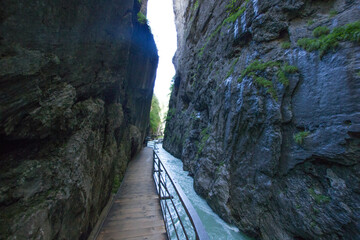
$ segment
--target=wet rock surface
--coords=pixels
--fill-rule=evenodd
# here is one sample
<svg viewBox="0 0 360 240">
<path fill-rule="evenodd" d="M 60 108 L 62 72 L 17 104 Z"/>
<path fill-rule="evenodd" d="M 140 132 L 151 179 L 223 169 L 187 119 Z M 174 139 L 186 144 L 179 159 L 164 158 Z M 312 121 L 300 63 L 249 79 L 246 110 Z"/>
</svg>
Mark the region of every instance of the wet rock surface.
<svg viewBox="0 0 360 240">
<path fill-rule="evenodd" d="M 83 1 L 79 2 L 59 1 L 5 1 L 1 4 L 5 7 L 0 10 L 0 163 L 0 239 L 86 239 L 96 222 L 103 208 L 109 199 L 112 189 L 123 177 L 128 161 L 141 149 L 148 125 L 148 119 L 158 58 L 155 43 L 148 27 L 136 21 L 140 7 L 145 14 L 147 5 L 140 6 L 139 1 Z"/>
<path fill-rule="evenodd" d="M 360 239 L 360 176 L 360 107 L 359 103 L 360 91 L 359 59 L 360 47 L 358 42 L 343 41 L 335 48 L 321 56 L 318 51 L 308 52 L 298 46 L 297 41 L 303 37 L 312 38 L 312 31 L 318 26 L 327 26 L 330 30 L 360 20 L 360 1 L 235 1 L 233 6 L 226 1 L 173 1 L 178 33 L 178 48 L 174 60 L 176 71 L 174 87 L 171 97 L 163 147 L 184 162 L 184 167 L 194 178 L 195 190 L 205 198 L 210 205 L 222 218 L 233 223 L 250 236 L 261 239 Z M 275 60 L 281 63 L 278 67 L 269 67 L 244 76 L 244 72 L 256 59 L 265 64 Z M 297 67 L 297 71 L 286 73 L 287 82 L 280 82 L 277 70 L 287 64 Z M 231 20 L 227 17 L 243 7 L 243 12 Z"/>
</svg>

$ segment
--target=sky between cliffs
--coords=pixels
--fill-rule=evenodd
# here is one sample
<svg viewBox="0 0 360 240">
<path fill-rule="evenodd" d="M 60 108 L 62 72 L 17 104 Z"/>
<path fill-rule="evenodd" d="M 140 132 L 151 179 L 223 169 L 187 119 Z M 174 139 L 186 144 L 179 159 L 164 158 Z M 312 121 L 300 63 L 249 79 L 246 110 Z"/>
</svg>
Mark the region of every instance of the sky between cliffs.
<svg viewBox="0 0 360 240">
<path fill-rule="evenodd" d="M 172 78 L 175 74 L 175 70 L 172 62 L 172 58 L 176 50 L 177 46 L 176 32 L 174 18 L 173 8 L 172 4 L 172 0 L 148 0 L 147 17 L 148 21 L 149 19 L 149 24 L 153 33 L 158 50 L 159 58 L 159 62 L 155 84 L 154 92 L 158 99 L 162 108 L 167 106 L 169 101 L 170 93 L 170 83 Z"/>
</svg>

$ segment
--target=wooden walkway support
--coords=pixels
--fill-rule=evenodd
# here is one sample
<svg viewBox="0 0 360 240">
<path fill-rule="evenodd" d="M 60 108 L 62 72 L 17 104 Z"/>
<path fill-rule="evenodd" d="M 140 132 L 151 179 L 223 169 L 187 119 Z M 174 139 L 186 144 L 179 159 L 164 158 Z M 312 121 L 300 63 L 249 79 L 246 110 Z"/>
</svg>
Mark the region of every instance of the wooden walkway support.
<svg viewBox="0 0 360 240">
<path fill-rule="evenodd" d="M 152 148 L 145 148 L 130 162 L 121 186 L 115 197 L 114 202 L 100 230 L 97 240 L 118 240 L 125 239 L 129 240 L 142 239 L 151 239 L 158 240 L 167 239 L 167 236 L 161 211 L 160 202 L 156 190 L 152 176 L 153 156 L 153 152 Z"/>
</svg>

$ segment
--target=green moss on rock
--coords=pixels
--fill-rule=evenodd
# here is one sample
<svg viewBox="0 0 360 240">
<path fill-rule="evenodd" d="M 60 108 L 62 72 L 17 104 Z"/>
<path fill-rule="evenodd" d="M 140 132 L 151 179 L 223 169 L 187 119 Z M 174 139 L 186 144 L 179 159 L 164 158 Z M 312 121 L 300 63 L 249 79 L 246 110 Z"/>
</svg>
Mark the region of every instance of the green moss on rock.
<svg viewBox="0 0 360 240">
<path fill-rule="evenodd" d="M 197 0 L 192 8 L 193 11 L 196 11 L 198 9 L 199 5 L 199 0 Z"/>
<path fill-rule="evenodd" d="M 222 23 L 218 25 L 216 29 L 212 32 L 208 38 L 207 38 L 205 43 L 198 53 L 199 57 L 203 57 L 202 56 L 206 47 L 212 38 L 220 32 L 221 28 L 225 25 L 230 23 L 232 24 L 245 12 L 247 4 L 250 1 L 248 0 L 244 0 L 245 4 L 242 8 L 241 5 L 239 7 L 235 7 L 236 3 L 240 0 L 232 0 L 227 6 L 227 11 L 229 14 L 229 16 L 225 19 L 224 19 Z"/>
<path fill-rule="evenodd" d="M 267 88 L 267 92 L 276 100 L 277 100 L 276 90 L 275 90 L 273 82 L 268 79 L 264 77 L 267 71 L 276 73 L 277 79 L 279 82 L 286 86 L 290 84 L 287 75 L 288 74 L 292 74 L 298 72 L 298 68 L 294 66 L 282 63 L 283 62 L 275 61 L 262 62 L 258 60 L 256 60 L 249 65 L 242 73 L 237 82 L 241 82 L 246 77 L 251 77 L 257 85 L 263 87 Z"/>
<path fill-rule="evenodd" d="M 289 49 L 291 47 L 291 43 L 289 42 L 283 42 L 281 45 L 282 48 L 285 49 Z"/>
<path fill-rule="evenodd" d="M 200 134 L 200 139 L 201 139 L 200 143 L 198 147 L 198 152 L 197 150 L 196 158 L 198 158 L 202 151 L 205 146 L 206 143 L 210 136 L 208 132 L 208 128 L 206 128 L 202 130 Z"/>
<path fill-rule="evenodd" d="M 297 44 L 301 47 L 310 52 L 318 49 L 321 57 L 328 52 L 335 49 L 338 45 L 340 41 L 350 41 L 360 43 L 360 21 L 355 21 L 357 22 L 350 23 L 340 27 L 335 28 L 330 32 L 327 27 L 319 27 L 314 29 L 313 34 L 315 38 L 311 39 L 312 38 L 302 38 L 298 40 Z"/>
<path fill-rule="evenodd" d="M 237 63 L 239 59 L 238 58 L 234 60 L 229 71 L 228 70 L 227 74 L 225 78 L 226 79 L 232 75 L 234 71 L 235 66 Z"/>
<path fill-rule="evenodd" d="M 313 36 L 316 37 L 320 37 L 326 35 L 330 33 L 330 29 L 328 27 L 324 26 L 320 26 L 316 28 L 313 31 Z"/>
<path fill-rule="evenodd" d="M 294 139 L 297 144 L 301 145 L 306 137 L 311 133 L 307 131 L 301 131 L 303 132 L 298 132 L 298 133 L 294 135 Z"/>
<path fill-rule="evenodd" d="M 171 108 L 170 110 L 169 108 L 165 121 L 170 121 L 175 114 L 176 113 L 176 109 L 175 108 Z"/>
<path fill-rule="evenodd" d="M 308 21 L 307 24 L 309 26 L 310 26 L 315 23 L 315 20 L 312 19 Z"/>
<path fill-rule="evenodd" d="M 331 18 L 337 15 L 339 13 L 334 9 L 333 9 L 329 11 L 329 17 Z"/>
<path fill-rule="evenodd" d="M 309 188 L 308 191 L 311 196 L 315 201 L 318 204 L 322 204 L 330 202 L 330 197 L 320 194 L 316 193 L 314 189 L 313 188 Z"/>
</svg>

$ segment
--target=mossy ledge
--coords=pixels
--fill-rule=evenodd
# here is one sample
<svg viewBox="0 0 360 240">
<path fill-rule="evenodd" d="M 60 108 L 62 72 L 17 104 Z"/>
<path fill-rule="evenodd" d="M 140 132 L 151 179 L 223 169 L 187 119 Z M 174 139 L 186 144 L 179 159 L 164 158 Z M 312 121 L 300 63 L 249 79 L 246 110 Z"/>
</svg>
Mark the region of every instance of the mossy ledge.
<svg viewBox="0 0 360 240">
<path fill-rule="evenodd" d="M 262 62 L 258 60 L 254 60 L 246 69 L 245 68 L 237 82 L 241 82 L 245 77 L 251 77 L 255 82 L 259 86 L 267 88 L 267 92 L 276 100 L 278 99 L 277 96 L 276 91 L 274 87 L 274 83 L 270 80 L 265 77 L 266 73 L 268 72 L 272 74 L 276 74 L 277 80 L 285 86 L 289 85 L 289 80 L 287 76 L 288 74 L 292 74 L 298 72 L 298 67 L 290 65 L 286 63 L 283 63 L 279 61 L 274 61 Z"/>
<path fill-rule="evenodd" d="M 337 27 L 330 31 L 327 27 L 323 26 L 316 27 L 313 31 L 313 36 L 316 38 L 302 38 L 298 40 L 297 44 L 301 47 L 310 52 L 312 51 L 319 50 L 320 57 L 324 56 L 328 52 L 337 48 L 340 41 L 351 41 L 360 44 L 360 21 L 356 21 L 343 26 Z"/>
</svg>

